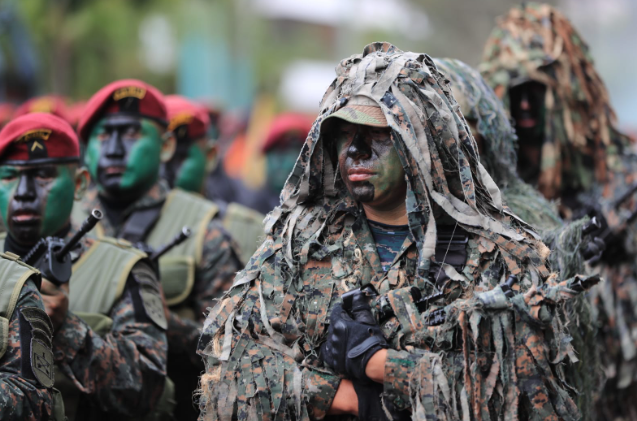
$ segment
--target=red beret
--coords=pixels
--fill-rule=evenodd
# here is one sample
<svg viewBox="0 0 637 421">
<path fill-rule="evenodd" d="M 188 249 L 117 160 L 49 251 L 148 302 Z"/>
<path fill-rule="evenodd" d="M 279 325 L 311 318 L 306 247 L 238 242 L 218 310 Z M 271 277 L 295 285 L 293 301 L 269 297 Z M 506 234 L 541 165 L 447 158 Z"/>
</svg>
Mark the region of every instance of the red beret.
<svg viewBox="0 0 637 421">
<path fill-rule="evenodd" d="M 69 118 L 67 105 L 62 97 L 53 95 L 47 95 L 30 99 L 18 107 L 14 113 L 14 117 L 22 116 L 26 114 L 39 112 L 53 114 L 63 119 L 68 122 Z"/>
<path fill-rule="evenodd" d="M 133 79 L 114 81 L 101 89 L 88 100 L 78 125 L 78 133 L 81 139 L 86 141 L 94 124 L 106 114 L 115 114 L 132 115 L 152 119 L 163 125 L 167 125 L 167 114 L 163 94 L 152 86 L 141 81 Z"/>
<path fill-rule="evenodd" d="M 59 117 L 45 113 L 31 113 L 19 117 L 8 123 L 0 132 L 0 162 L 4 164 L 31 164 L 75 162 L 79 162 L 79 143 L 76 135 L 69 123 Z"/>
<path fill-rule="evenodd" d="M 210 119 L 207 110 L 202 106 L 191 101 L 184 97 L 177 95 L 169 95 L 165 97 L 165 101 L 168 113 L 168 117 L 169 123 L 168 130 L 174 133 L 178 142 L 192 140 L 204 137 L 207 133 L 210 123 Z"/>
<path fill-rule="evenodd" d="M 0 128 L 10 121 L 13 116 L 15 108 L 13 104 L 9 103 L 0 103 Z"/>
<path fill-rule="evenodd" d="M 313 121 L 310 117 L 302 114 L 290 113 L 277 115 L 272 123 L 267 137 L 262 147 L 262 152 L 266 152 L 278 146 L 288 146 L 281 143 L 285 140 L 284 135 L 290 133 L 294 133 L 298 134 L 299 142 L 299 146 L 302 145 L 312 127 Z"/>
</svg>

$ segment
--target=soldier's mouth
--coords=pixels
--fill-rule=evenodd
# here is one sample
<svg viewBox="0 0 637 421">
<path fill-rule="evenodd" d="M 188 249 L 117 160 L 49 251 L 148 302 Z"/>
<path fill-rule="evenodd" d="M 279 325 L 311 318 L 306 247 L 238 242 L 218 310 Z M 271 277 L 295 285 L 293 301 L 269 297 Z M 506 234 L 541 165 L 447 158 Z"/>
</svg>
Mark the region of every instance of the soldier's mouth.
<svg viewBox="0 0 637 421">
<path fill-rule="evenodd" d="M 126 167 L 122 166 L 109 166 L 111 167 L 106 167 L 104 170 L 104 174 L 107 176 L 118 176 L 122 175 L 126 171 Z"/>
<path fill-rule="evenodd" d="M 41 216 L 37 212 L 29 210 L 21 210 L 15 211 L 12 216 L 12 220 L 15 224 L 26 225 L 36 224 L 40 222 Z"/>
<path fill-rule="evenodd" d="M 349 181 L 364 181 L 369 179 L 375 175 L 375 172 L 368 169 L 362 168 L 352 168 L 347 171 Z"/>
</svg>

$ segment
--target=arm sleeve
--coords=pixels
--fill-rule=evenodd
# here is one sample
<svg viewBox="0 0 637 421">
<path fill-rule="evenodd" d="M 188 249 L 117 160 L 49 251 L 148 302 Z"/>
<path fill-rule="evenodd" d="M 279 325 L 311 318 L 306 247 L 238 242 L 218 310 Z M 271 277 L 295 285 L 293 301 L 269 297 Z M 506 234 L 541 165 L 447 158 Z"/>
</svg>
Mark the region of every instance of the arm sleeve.
<svg viewBox="0 0 637 421">
<path fill-rule="evenodd" d="M 166 374 L 167 344 L 164 331 L 150 320 L 146 314 L 139 293 L 137 281 L 130 274 L 124 293 L 114 306 L 109 315 L 113 320 L 111 331 L 103 336 L 98 335 L 80 318 L 70 312 L 54 338 L 55 357 L 59 368 L 68 376 L 83 393 L 88 394 L 101 409 L 129 416 L 135 416 L 147 413 L 154 407 L 163 390 Z"/>
<path fill-rule="evenodd" d="M 259 279 L 241 284 L 246 275 L 245 271 L 238 275 L 239 280 L 224 298 L 210 313 L 205 324 L 198 351 L 206 359 L 206 370 L 201 379 L 200 410 L 211 419 L 221 418 L 256 419 L 264 418 L 279 419 L 320 420 L 326 416 L 340 383 L 340 378 L 329 371 L 303 363 L 304 357 L 296 342 L 287 340 L 262 319 L 261 302 L 265 303 L 267 309 L 272 303 L 269 298 L 261 296 L 258 285 Z"/>
<path fill-rule="evenodd" d="M 24 371 L 30 370 L 30 355 L 23 355 L 23 351 L 28 353 L 30 348 L 29 344 L 23 344 L 20 339 L 19 312 L 21 308 L 34 307 L 45 311 L 38 291 L 33 281 L 28 281 L 21 291 L 16 308 L 9 323 L 9 329 L 7 333 L 8 345 L 6 352 L 0 361 L 0 420 L 48 420 L 53 412 L 53 401 L 50 389 L 46 388 L 37 381 L 32 374 Z"/>
</svg>

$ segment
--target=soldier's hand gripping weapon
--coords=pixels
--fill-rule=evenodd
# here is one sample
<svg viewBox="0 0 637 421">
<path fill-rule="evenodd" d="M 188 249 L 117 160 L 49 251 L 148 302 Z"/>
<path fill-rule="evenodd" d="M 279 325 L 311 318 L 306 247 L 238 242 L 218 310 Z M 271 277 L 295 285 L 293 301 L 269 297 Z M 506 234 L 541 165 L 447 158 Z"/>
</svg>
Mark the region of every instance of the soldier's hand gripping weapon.
<svg viewBox="0 0 637 421">
<path fill-rule="evenodd" d="M 376 306 L 381 323 L 395 315 L 386 296 L 379 296 L 374 287 L 370 284 L 362 288 L 354 289 L 342 295 L 343 307 L 356 321 L 356 313 L 352 311 L 357 301 L 365 300 L 376 299 Z M 486 306 L 492 309 L 496 309 L 506 303 L 515 293 L 513 286 L 519 281 L 516 275 L 510 274 L 506 281 L 491 290 L 481 294 L 479 298 Z M 446 293 L 440 292 L 423 297 L 421 291 L 413 285 L 410 289 L 410 294 L 414 304 L 421 314 L 427 312 L 432 304 L 444 298 Z M 437 326 L 443 324 L 446 319 L 446 315 L 444 307 L 429 312 L 425 318 L 424 323 L 428 326 Z"/>
<path fill-rule="evenodd" d="M 94 209 L 77 231 L 68 242 L 60 238 L 54 237 L 48 237 L 40 239 L 32 249 L 23 257 L 23 261 L 39 270 L 44 278 L 58 285 L 60 285 L 68 282 L 72 274 L 72 263 L 70 253 L 87 233 L 93 229 L 103 216 L 101 211 Z"/>
<path fill-rule="evenodd" d="M 374 298 L 377 300 L 376 306 L 380 322 L 382 322 L 394 316 L 394 312 L 386 296 L 380 296 L 373 286 L 370 284 L 366 286 L 349 291 L 342 296 L 343 304 L 343 309 L 349 313 L 357 321 L 357 315 L 355 311 L 355 303 L 363 300 L 367 301 Z M 410 287 L 410 294 L 414 304 L 421 314 L 426 312 L 433 303 L 443 298 L 445 294 L 441 292 L 424 297 L 417 287 Z M 444 309 L 440 308 L 429 313 L 424 323 L 429 326 L 436 326 L 444 323 L 445 319 Z"/>
</svg>

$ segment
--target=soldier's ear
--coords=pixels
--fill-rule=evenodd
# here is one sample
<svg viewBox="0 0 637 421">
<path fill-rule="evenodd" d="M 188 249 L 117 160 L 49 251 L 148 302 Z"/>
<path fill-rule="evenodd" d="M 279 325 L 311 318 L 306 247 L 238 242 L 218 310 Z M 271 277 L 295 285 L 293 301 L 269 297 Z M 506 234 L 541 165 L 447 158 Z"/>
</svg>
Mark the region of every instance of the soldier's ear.
<svg viewBox="0 0 637 421">
<path fill-rule="evenodd" d="M 160 155 L 160 159 L 163 164 L 171 160 L 175 152 L 176 146 L 176 139 L 173 133 L 168 131 L 163 134 L 162 139 L 162 145 Z"/>
<path fill-rule="evenodd" d="M 74 180 L 75 182 L 74 201 L 81 201 L 89 185 L 90 181 L 90 175 L 86 167 L 80 166 L 75 171 L 75 176 Z"/>
</svg>

